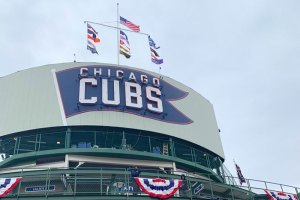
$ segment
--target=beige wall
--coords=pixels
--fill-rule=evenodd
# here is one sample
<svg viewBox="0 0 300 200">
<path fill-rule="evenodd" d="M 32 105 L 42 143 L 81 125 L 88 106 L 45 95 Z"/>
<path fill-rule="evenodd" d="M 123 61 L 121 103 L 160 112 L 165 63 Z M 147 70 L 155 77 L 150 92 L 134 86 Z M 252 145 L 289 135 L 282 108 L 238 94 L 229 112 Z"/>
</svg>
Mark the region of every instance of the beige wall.
<svg viewBox="0 0 300 200">
<path fill-rule="evenodd" d="M 65 63 L 61 64 L 47 65 L 25 70 L 0 78 L 0 92 L 1 96 L 0 101 L 1 108 L 0 117 L 0 136 L 12 133 L 26 130 L 64 125 L 60 110 L 59 101 L 55 87 L 53 76 L 51 70 L 55 69 L 56 71 L 81 66 L 102 65 L 98 63 Z M 165 81 L 184 91 L 189 92 L 188 96 L 180 100 L 171 102 L 177 109 L 193 120 L 193 123 L 185 125 L 172 124 L 151 119 L 131 114 L 118 112 L 104 111 L 88 112 L 73 116 L 65 119 L 67 125 L 88 125 L 111 126 L 122 127 L 146 130 L 157 132 L 173 136 L 187 140 L 202 146 L 214 152 L 224 158 L 224 154 L 212 105 L 209 101 L 190 88 L 168 77 L 164 77 Z M 158 76 L 157 74 L 147 71 L 147 73 Z M 135 70 L 145 71 L 140 69 Z"/>
</svg>

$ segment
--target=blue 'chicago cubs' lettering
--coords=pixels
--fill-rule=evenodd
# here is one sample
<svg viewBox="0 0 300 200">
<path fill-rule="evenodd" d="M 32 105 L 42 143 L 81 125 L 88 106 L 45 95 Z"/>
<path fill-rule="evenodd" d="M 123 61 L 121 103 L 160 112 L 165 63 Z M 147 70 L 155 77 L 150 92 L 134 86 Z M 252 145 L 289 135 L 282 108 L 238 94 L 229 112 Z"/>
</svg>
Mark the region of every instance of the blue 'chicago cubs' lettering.
<svg viewBox="0 0 300 200">
<path fill-rule="evenodd" d="M 141 71 L 118 67 L 106 66 L 100 66 L 95 66 L 81 67 L 64 70 L 56 73 L 58 83 L 65 112 L 67 118 L 80 113 L 94 111 L 116 111 L 129 113 L 170 123 L 187 124 L 192 123 L 192 120 L 179 111 L 169 102 L 183 98 L 189 94 L 152 75 Z"/>
</svg>

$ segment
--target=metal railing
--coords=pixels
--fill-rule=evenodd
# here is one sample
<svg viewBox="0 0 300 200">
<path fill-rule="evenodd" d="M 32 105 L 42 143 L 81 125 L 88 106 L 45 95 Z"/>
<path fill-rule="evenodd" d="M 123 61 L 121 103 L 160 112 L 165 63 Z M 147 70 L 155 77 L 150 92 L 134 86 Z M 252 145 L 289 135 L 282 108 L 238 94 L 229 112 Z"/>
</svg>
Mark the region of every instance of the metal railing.
<svg viewBox="0 0 300 200">
<path fill-rule="evenodd" d="M 35 197 L 64 196 L 82 196 L 82 195 L 103 197 L 108 196 L 125 196 L 130 197 L 139 196 L 148 196 L 140 190 L 131 176 L 129 168 L 94 168 L 72 169 L 68 168 L 42 169 L 34 169 L 26 168 L 10 174 L 1 174 L 0 177 L 22 177 L 21 181 L 18 185 L 6 198 Z M 300 188 L 292 186 L 264 181 L 250 179 L 246 179 L 246 184 L 242 185 L 228 184 L 224 184 L 212 181 L 209 174 L 203 174 L 185 173 L 186 177 L 178 192 L 173 196 L 192 199 L 262 199 L 257 197 L 265 196 L 265 190 L 283 192 L 290 194 L 298 194 Z M 180 172 L 166 172 L 161 170 L 145 169 L 141 169 L 140 177 L 149 178 L 180 179 Z M 199 191 L 196 188 L 202 183 L 203 190 Z M 227 178 L 234 179 L 238 182 L 237 177 L 225 177 Z"/>
</svg>

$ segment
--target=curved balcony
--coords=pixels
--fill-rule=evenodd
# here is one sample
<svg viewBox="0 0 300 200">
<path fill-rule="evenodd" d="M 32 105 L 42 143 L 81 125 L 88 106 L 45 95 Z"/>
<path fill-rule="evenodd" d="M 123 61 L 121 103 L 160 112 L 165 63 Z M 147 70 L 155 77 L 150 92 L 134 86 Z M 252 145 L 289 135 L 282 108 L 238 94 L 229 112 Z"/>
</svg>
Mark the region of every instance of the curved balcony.
<svg viewBox="0 0 300 200">
<path fill-rule="evenodd" d="M 1 137 L 1 150 L 5 155 L 6 159 L 0 163 L 0 168 L 10 168 L 16 166 L 28 166 L 37 165 L 42 162 L 45 158 L 51 160 L 51 158 L 63 157 L 66 155 L 92 156 L 96 159 L 100 157 L 124 159 L 133 159 L 137 162 L 146 160 L 150 161 L 175 163 L 176 169 L 173 166 L 165 167 L 169 170 L 181 169 L 184 171 L 194 171 L 198 173 L 203 173 L 213 175 L 215 181 L 223 182 L 222 163 L 221 158 L 216 155 L 212 152 L 190 142 L 173 137 L 152 132 L 131 129 L 127 129 L 112 127 L 102 127 L 79 126 L 75 127 L 59 127 L 44 129 L 32 130 L 24 132 L 16 133 Z M 128 166 L 130 163 L 125 163 L 124 166 Z"/>
<path fill-rule="evenodd" d="M 22 177 L 21 181 L 15 189 L 1 200 L 10 199 L 83 199 L 152 199 L 138 188 L 130 174 L 130 169 L 126 168 L 88 168 L 76 169 L 72 168 L 38 169 L 30 170 L 29 168 L 26 169 L 19 169 L 19 172 L 11 173 L 5 175 L 1 174 L 0 177 Z M 246 185 L 242 186 L 219 183 L 206 178 L 198 178 L 191 174 L 187 173 L 182 185 L 170 200 L 175 199 L 267 199 L 264 190 L 283 192 L 290 194 L 297 194 L 300 188 L 268 182 L 249 179 L 246 180 Z M 161 178 L 169 180 L 172 179 L 181 179 L 181 175 L 171 174 L 160 170 L 146 169 L 141 169 L 140 177 L 145 178 Z M 200 191 L 196 189 L 201 184 L 202 188 Z M 203 177 L 209 177 L 209 174 L 203 174 Z M 231 179 L 234 177 L 226 177 Z"/>
</svg>

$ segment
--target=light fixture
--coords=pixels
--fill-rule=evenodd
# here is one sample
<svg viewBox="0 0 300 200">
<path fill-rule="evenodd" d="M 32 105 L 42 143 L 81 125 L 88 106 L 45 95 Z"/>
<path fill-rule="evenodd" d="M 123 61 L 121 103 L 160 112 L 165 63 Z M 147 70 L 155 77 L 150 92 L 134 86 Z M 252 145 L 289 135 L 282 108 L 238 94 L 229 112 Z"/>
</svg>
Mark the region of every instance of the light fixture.
<svg viewBox="0 0 300 200">
<path fill-rule="evenodd" d="M 35 143 L 46 144 L 46 142 L 44 141 L 39 141 L 27 140 L 28 143 Z"/>
</svg>

